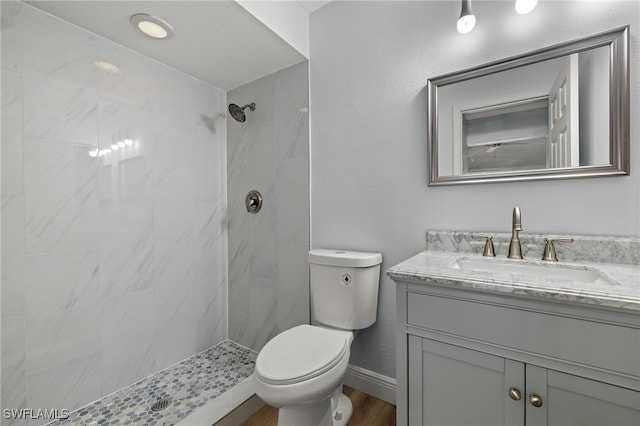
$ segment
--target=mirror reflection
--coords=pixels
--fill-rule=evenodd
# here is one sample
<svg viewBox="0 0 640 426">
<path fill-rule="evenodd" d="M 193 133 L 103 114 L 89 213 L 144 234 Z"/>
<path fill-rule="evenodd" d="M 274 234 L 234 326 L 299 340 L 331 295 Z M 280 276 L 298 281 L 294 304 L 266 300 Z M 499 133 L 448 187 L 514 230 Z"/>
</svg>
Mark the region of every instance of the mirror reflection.
<svg viewBox="0 0 640 426">
<path fill-rule="evenodd" d="M 501 180 L 583 176 L 587 173 L 598 174 L 628 174 L 628 157 L 628 90 L 628 75 L 623 72 L 628 66 L 624 50 L 626 29 L 613 32 L 480 68 L 429 80 L 430 107 L 429 128 L 431 163 L 429 185 Z"/>
</svg>

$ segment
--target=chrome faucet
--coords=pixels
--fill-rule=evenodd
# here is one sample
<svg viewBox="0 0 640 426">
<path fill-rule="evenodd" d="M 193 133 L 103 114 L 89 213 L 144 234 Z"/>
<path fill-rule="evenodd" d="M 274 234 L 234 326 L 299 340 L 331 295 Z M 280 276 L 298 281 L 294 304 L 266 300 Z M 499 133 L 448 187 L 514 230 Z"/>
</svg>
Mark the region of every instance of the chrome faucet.
<svg viewBox="0 0 640 426">
<path fill-rule="evenodd" d="M 508 258 L 513 259 L 523 259 L 521 248 L 521 244 L 519 238 L 519 233 L 522 229 L 521 222 L 521 213 L 520 208 L 516 206 L 513 210 L 512 225 L 512 235 L 509 247 Z"/>
</svg>

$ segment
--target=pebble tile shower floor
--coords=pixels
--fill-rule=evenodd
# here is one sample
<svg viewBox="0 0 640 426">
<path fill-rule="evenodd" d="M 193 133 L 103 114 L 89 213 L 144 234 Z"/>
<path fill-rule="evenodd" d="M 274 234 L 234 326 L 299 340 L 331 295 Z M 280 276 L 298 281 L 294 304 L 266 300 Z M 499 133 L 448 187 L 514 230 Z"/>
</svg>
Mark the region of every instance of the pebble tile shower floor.
<svg viewBox="0 0 640 426">
<path fill-rule="evenodd" d="M 219 396 L 252 374 L 254 368 L 256 353 L 231 341 L 227 340 L 209 349 L 86 406 L 71 413 L 68 419 L 54 422 L 50 425 L 174 425 L 211 400 Z M 170 405 L 160 411 L 154 411 L 150 408 L 156 403 L 168 397 L 171 401 Z"/>
</svg>

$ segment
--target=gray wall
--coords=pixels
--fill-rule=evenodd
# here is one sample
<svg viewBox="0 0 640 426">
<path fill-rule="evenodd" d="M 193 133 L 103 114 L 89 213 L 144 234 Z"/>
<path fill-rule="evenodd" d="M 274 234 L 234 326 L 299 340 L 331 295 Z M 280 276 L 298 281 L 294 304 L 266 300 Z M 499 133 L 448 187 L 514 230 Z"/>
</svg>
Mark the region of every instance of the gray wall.
<svg viewBox="0 0 640 426">
<path fill-rule="evenodd" d="M 224 226 L 225 202 L 225 96 L 224 92 L 74 26 L 19 3 L 2 1 L 2 401 L 2 408 L 77 408 L 220 342 L 227 337 L 226 230 Z M 99 157 L 95 153 L 128 136 L 134 143 Z M 103 72 L 93 64 L 97 60 L 112 63 L 120 69 L 114 73 Z"/>
<path fill-rule="evenodd" d="M 638 29 L 640 12 L 638 2 L 541 2 L 531 14 L 522 16 L 514 12 L 512 2 L 474 2 L 477 27 L 467 35 L 457 33 L 455 24 L 460 12 L 459 1 L 395 2 L 333 2 L 311 14 L 310 106 L 313 113 L 311 126 L 312 246 L 379 251 L 383 254 L 383 270 L 424 249 L 426 229 L 509 231 L 513 205 L 522 207 L 524 232 L 563 234 L 604 234 L 636 236 L 640 234 L 640 186 L 638 138 L 640 122 L 633 120 L 631 126 L 631 176 L 625 177 L 439 187 L 427 187 L 427 96 L 425 88 L 428 78 L 463 69 L 631 23 L 631 117 L 639 116 L 638 94 L 640 82 Z M 395 284 L 383 274 L 381 283 L 378 322 L 358 335 L 352 347 L 352 363 L 395 378 Z"/>
<path fill-rule="evenodd" d="M 307 61 L 267 76 L 228 92 L 228 102 L 241 105 L 256 102 L 256 111 L 245 110 L 247 122 L 239 123 L 229 116 L 227 120 L 228 135 L 227 146 L 229 261 L 229 337 L 235 341 L 258 351 L 267 341 L 278 333 L 298 324 L 309 323 L 309 279 L 307 259 L 309 243 L 309 142 L 308 89 L 308 65 Z M 256 214 L 247 213 L 245 206 L 245 196 L 250 189 L 260 190 L 264 198 L 262 210 Z"/>
</svg>

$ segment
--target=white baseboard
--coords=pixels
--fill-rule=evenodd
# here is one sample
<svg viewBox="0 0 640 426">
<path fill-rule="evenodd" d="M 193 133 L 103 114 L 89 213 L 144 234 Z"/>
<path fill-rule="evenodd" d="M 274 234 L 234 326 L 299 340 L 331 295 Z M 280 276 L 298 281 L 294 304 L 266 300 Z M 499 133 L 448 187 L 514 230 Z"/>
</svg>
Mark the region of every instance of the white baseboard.
<svg viewBox="0 0 640 426">
<path fill-rule="evenodd" d="M 344 384 L 348 386 L 395 405 L 396 403 L 396 379 L 391 378 L 373 371 L 349 364 L 344 380 Z"/>
</svg>

